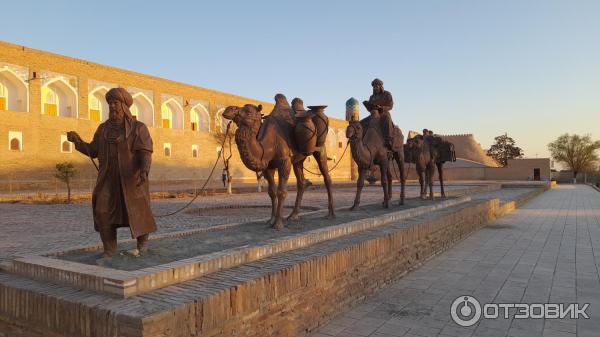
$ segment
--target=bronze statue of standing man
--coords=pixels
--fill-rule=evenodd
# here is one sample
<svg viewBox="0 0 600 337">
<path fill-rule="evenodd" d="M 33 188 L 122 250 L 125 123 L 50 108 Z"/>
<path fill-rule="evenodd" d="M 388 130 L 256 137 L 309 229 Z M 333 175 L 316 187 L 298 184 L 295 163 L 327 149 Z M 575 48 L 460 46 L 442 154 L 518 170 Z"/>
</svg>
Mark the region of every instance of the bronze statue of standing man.
<svg viewBox="0 0 600 337">
<path fill-rule="evenodd" d="M 369 127 L 371 117 L 378 116 L 380 120 L 380 128 L 387 148 L 391 150 L 393 146 L 393 133 L 394 127 L 390 113 L 390 111 L 393 107 L 393 99 L 391 93 L 383 89 L 383 81 L 376 78 L 371 83 L 373 88 L 373 92 L 368 101 L 364 101 L 363 103 L 372 116 L 368 116 L 361 121 L 364 131 Z"/>
<path fill-rule="evenodd" d="M 156 230 L 156 224 L 150 206 L 148 179 L 153 149 L 153 143 L 148 130 L 145 124 L 133 118 L 129 109 L 133 102 L 132 96 L 123 88 L 113 88 L 107 92 L 106 97 L 109 107 L 109 119 L 98 126 L 91 143 L 84 142 L 76 132 L 72 131 L 67 133 L 68 140 L 75 143 L 75 149 L 91 158 L 99 158 L 99 171 L 92 197 L 93 217 L 95 230 L 99 232 L 103 244 L 105 256 L 113 256 L 117 251 L 117 227 L 129 227 L 132 238 L 137 238 L 137 250 L 132 251 L 135 256 L 147 251 L 148 235 Z"/>
</svg>

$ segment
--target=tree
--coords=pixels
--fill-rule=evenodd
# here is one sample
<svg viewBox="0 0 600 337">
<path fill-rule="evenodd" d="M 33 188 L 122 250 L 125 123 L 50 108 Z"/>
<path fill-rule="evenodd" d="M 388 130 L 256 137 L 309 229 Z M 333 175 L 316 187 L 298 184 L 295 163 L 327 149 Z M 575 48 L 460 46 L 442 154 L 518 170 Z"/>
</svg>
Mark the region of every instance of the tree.
<svg viewBox="0 0 600 337">
<path fill-rule="evenodd" d="M 508 163 L 508 159 L 520 158 L 523 157 L 523 152 L 521 148 L 516 146 L 514 139 L 510 137 L 505 133 L 504 135 L 501 135 L 494 138 L 495 143 L 493 144 L 487 152 L 487 154 L 496 160 L 500 164 L 505 167 Z"/>
<path fill-rule="evenodd" d="M 217 132 L 212 133 L 213 137 L 218 144 L 223 146 L 219 150 L 219 156 L 222 157 L 223 163 L 224 164 L 222 176 L 224 177 L 224 182 L 227 188 L 227 193 L 232 195 L 232 179 L 230 171 L 229 160 L 231 158 L 233 149 L 232 143 L 234 138 L 235 132 L 235 125 L 233 122 L 229 122 L 229 126 L 227 132 L 227 134 L 218 127 Z"/>
<path fill-rule="evenodd" d="M 575 184 L 578 172 L 590 171 L 597 167 L 598 157 L 596 150 L 600 149 L 600 141 L 593 141 L 589 135 L 580 136 L 576 134 L 570 135 L 566 133 L 557 138 L 556 140 L 548 144 L 548 148 L 554 161 L 565 163 L 569 169 L 573 171 L 573 180 Z"/>
<path fill-rule="evenodd" d="M 70 203 L 71 201 L 71 184 L 72 178 L 76 175 L 77 171 L 72 163 L 68 162 L 62 162 L 64 163 L 59 163 L 55 165 L 57 171 L 54 176 L 58 179 L 63 182 L 67 185 L 68 195 L 67 202 Z"/>
</svg>

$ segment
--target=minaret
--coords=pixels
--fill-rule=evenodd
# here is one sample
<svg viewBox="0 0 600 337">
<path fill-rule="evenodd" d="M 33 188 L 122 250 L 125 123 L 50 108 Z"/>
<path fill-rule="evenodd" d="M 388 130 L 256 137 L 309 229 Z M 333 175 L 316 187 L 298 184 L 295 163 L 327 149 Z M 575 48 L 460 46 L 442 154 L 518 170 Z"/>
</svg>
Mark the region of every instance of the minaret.
<svg viewBox="0 0 600 337">
<path fill-rule="evenodd" d="M 359 101 L 352 97 L 346 101 L 346 121 L 350 122 L 351 121 L 355 120 L 356 121 L 360 121 Z"/>
</svg>

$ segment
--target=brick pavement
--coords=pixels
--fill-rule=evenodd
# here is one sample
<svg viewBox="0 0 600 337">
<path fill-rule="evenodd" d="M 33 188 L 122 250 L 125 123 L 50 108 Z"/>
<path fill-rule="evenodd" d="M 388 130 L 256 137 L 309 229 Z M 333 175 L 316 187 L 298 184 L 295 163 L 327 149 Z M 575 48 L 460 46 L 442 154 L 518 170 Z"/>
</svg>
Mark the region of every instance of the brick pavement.
<svg viewBox="0 0 600 337">
<path fill-rule="evenodd" d="M 341 336 L 346 337 L 369 336 L 376 337 L 415 336 L 600 336 L 600 282 L 598 268 L 600 264 L 600 194 L 588 186 L 559 185 L 557 188 L 545 193 L 511 214 L 483 228 L 444 253 L 435 257 L 351 310 L 339 315 L 309 337 L 322 337 Z M 482 303 L 590 303 L 590 319 L 513 319 L 482 319 L 476 325 L 466 328 L 459 326 L 450 319 L 450 304 L 460 295 L 472 295 Z"/>
<path fill-rule="evenodd" d="M 15 254 L 32 253 L 40 253 L 55 250 L 63 250 L 70 247 L 86 245 L 101 245 L 99 236 L 93 229 L 90 201 L 71 204 L 22 204 L 0 203 L 0 260 Z M 266 217 L 270 214 L 270 202 L 266 193 L 245 193 L 230 195 L 218 195 L 207 197 L 200 197 L 192 204 L 191 208 L 221 207 L 231 205 L 265 205 L 264 210 L 233 209 L 229 212 L 219 211 L 217 215 L 202 215 L 182 213 L 169 217 L 157 219 L 159 234 L 229 223 L 250 221 Z M 153 210 L 157 215 L 171 212 L 186 204 L 191 198 L 151 200 Z M 322 208 L 326 208 L 326 195 L 322 189 L 305 191 L 302 205 Z M 336 207 L 351 205 L 355 194 L 355 188 L 336 188 L 335 193 Z M 366 186 L 361 197 L 362 204 L 382 201 L 381 186 Z M 407 197 L 416 197 L 418 193 L 418 186 L 407 186 Z M 119 230 L 119 240 L 130 239 L 128 230 L 124 228 Z M 288 194 L 286 205 L 293 206 L 295 198 L 295 191 Z M 466 188 L 467 186 L 454 185 L 446 187 L 447 191 Z M 399 195 L 399 188 L 395 188 L 392 201 L 397 202 Z"/>
</svg>

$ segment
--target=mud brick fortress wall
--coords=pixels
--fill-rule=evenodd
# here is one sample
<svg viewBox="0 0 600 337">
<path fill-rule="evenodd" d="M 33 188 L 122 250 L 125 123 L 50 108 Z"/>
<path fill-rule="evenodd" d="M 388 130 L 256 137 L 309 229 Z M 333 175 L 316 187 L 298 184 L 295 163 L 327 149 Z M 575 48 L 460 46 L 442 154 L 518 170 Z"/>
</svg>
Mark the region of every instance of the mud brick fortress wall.
<svg viewBox="0 0 600 337">
<path fill-rule="evenodd" d="M 9 180 L 13 189 L 32 188 L 53 182 L 54 167 L 58 162 L 72 161 L 80 173 L 74 186 L 81 188 L 91 186 L 96 174 L 93 165 L 87 158 L 65 144 L 66 131 L 75 130 L 86 140 L 90 141 L 97 126 L 107 117 L 108 109 L 103 98 L 107 90 L 113 87 L 124 87 L 133 94 L 139 119 L 148 124 L 154 143 L 154 151 L 151 179 L 154 183 L 184 181 L 200 185 L 207 176 L 216 158 L 220 144 L 216 136 L 225 124 L 218 115 L 227 105 L 262 104 L 267 112 L 271 111 L 273 104 L 181 83 L 11 44 L 0 42 L 0 190 L 6 190 Z M 331 167 L 341 156 L 346 143 L 345 130 L 347 122 L 331 118 L 327 146 Z M 234 181 L 255 182 L 255 174 L 242 165 L 234 142 L 230 167 Z M 333 180 L 350 180 L 351 156 L 347 153 L 332 174 Z M 318 172 L 315 160 L 309 160 L 306 166 L 311 171 Z M 212 179 L 220 180 L 221 163 Z M 308 179 L 320 181 L 319 177 L 307 173 Z M 290 101 L 293 93 L 288 93 Z"/>
</svg>

